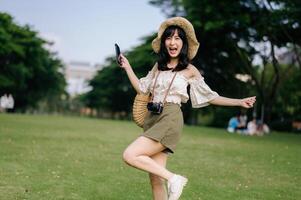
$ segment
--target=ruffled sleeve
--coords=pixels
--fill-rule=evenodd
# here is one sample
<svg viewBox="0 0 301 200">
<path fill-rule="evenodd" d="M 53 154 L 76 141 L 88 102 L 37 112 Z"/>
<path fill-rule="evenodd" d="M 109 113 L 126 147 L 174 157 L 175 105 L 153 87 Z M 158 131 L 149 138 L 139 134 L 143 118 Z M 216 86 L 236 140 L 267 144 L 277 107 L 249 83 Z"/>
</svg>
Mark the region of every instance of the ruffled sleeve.
<svg viewBox="0 0 301 200">
<path fill-rule="evenodd" d="M 189 79 L 188 81 L 190 85 L 190 96 L 193 109 L 194 108 L 198 108 L 203 107 L 209 105 L 209 102 L 219 96 L 216 92 L 211 90 L 209 86 L 205 83 L 204 78 L 201 76 L 198 77 Z"/>
<path fill-rule="evenodd" d="M 150 93 L 150 89 L 151 85 L 155 72 L 157 68 L 157 64 L 156 63 L 152 70 L 148 72 L 147 76 L 144 77 L 139 79 L 139 87 L 140 91 L 144 94 L 146 94 Z"/>
</svg>

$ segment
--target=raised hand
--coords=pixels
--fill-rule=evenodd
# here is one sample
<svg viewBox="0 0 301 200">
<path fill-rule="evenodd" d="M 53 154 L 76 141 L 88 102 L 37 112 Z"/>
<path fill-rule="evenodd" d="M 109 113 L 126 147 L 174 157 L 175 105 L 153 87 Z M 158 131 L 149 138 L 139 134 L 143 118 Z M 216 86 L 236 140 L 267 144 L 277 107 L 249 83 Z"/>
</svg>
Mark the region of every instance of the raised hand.
<svg viewBox="0 0 301 200">
<path fill-rule="evenodd" d="M 249 97 L 241 99 L 240 102 L 240 106 L 245 108 L 249 108 L 253 107 L 253 105 L 256 101 L 256 96 L 252 96 L 254 97 Z"/>
<path fill-rule="evenodd" d="M 124 69 L 126 70 L 127 69 L 131 68 L 131 64 L 130 66 L 129 62 L 126 57 L 122 54 L 120 54 L 119 59 L 120 66 L 119 64 L 119 66 Z"/>
</svg>

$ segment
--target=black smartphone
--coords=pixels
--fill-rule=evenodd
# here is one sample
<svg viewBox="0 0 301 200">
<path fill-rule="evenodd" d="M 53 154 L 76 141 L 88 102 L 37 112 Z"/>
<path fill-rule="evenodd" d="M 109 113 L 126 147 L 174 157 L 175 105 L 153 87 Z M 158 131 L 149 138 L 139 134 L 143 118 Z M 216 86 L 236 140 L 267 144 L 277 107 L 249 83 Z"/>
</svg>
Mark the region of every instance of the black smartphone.
<svg viewBox="0 0 301 200">
<path fill-rule="evenodd" d="M 120 56 L 120 49 L 118 45 L 118 44 L 115 43 L 115 50 L 116 56 L 116 60 L 119 65 L 121 64 L 119 56 Z"/>
</svg>

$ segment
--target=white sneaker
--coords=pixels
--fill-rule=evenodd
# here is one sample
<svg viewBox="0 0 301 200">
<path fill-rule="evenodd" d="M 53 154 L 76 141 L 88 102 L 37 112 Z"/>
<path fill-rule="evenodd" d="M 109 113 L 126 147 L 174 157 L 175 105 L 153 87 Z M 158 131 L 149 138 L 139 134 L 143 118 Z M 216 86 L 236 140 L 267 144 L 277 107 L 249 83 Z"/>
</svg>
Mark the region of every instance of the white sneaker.
<svg viewBox="0 0 301 200">
<path fill-rule="evenodd" d="M 178 200 L 181 195 L 182 191 L 188 180 L 188 179 L 182 176 L 178 175 L 174 175 L 171 179 L 167 184 L 168 186 L 168 200 Z"/>
</svg>

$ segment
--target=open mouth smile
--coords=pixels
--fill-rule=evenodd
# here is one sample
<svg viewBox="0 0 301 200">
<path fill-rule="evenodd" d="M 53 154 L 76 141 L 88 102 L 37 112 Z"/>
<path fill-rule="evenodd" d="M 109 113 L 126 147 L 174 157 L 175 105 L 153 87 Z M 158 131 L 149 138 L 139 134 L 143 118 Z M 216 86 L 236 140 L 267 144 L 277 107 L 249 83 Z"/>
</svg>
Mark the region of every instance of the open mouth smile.
<svg viewBox="0 0 301 200">
<path fill-rule="evenodd" d="M 176 54 L 178 49 L 175 47 L 169 47 L 168 49 L 170 54 L 174 55 L 175 54 Z"/>
</svg>

